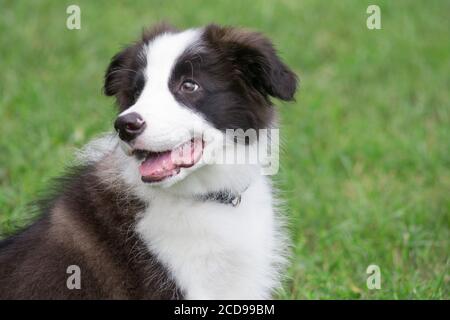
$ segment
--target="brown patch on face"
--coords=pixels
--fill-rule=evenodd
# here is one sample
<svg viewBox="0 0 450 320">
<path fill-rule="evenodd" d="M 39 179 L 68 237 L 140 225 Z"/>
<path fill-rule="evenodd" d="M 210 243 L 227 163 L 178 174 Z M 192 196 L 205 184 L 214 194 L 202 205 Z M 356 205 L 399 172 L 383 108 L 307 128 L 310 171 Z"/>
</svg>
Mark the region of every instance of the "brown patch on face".
<svg viewBox="0 0 450 320">
<path fill-rule="evenodd" d="M 232 68 L 230 71 L 247 85 L 256 90 L 265 97 L 271 96 L 288 101 L 293 100 L 297 87 L 297 78 L 294 72 L 285 65 L 278 56 L 271 41 L 260 33 L 250 31 L 243 29 L 228 27 L 222 27 L 215 25 L 210 25 L 205 28 L 204 40 L 230 64 Z"/>
<path fill-rule="evenodd" d="M 182 104 L 204 115 L 207 120 L 220 130 L 233 129 L 259 129 L 271 127 L 276 116 L 269 97 L 275 97 L 284 100 L 293 100 L 297 84 L 297 79 L 295 75 L 279 58 L 270 41 L 259 33 L 233 28 L 225 28 L 214 25 L 205 27 L 200 42 L 194 44 L 183 53 L 176 63 L 169 82 L 169 88 L 176 99 Z M 190 81 L 199 85 L 195 92 L 186 92 L 182 90 L 184 81 Z"/>
</svg>

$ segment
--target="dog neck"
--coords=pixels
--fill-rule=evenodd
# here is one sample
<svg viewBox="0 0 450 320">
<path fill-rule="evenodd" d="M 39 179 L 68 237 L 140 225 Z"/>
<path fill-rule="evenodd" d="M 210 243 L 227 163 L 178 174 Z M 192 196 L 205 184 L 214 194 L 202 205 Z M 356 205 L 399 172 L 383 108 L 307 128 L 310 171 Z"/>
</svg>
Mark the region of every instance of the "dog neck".
<svg viewBox="0 0 450 320">
<path fill-rule="evenodd" d="M 240 193 L 236 193 L 229 190 L 223 190 L 215 192 L 211 192 L 204 194 L 195 196 L 194 198 L 195 200 L 204 202 L 211 201 L 220 203 L 226 205 L 230 205 L 234 207 L 237 207 L 241 203 L 242 195 L 246 190 L 248 186 Z"/>
</svg>

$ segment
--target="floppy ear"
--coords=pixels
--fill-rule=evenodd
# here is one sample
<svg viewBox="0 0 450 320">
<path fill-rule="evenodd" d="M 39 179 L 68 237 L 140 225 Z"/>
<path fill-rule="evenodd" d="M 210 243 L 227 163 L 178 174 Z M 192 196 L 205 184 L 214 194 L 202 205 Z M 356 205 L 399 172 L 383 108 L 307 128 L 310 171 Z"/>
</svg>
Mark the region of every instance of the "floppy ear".
<svg viewBox="0 0 450 320">
<path fill-rule="evenodd" d="M 124 77 L 123 71 L 127 66 L 127 57 L 131 56 L 133 51 L 131 47 L 127 47 L 112 57 L 111 61 L 106 71 L 104 79 L 104 91 L 105 95 L 109 96 L 113 96 L 117 94 L 120 90 L 122 81 Z"/>
<path fill-rule="evenodd" d="M 105 74 L 104 87 L 104 93 L 108 96 L 115 96 L 118 105 L 121 111 L 122 111 L 135 103 L 136 97 L 136 92 L 142 89 L 144 83 L 142 71 L 145 67 L 146 63 L 145 57 L 141 54 L 143 49 L 143 44 L 137 43 L 125 48 L 112 58 Z"/>
<path fill-rule="evenodd" d="M 208 41 L 213 44 L 213 47 L 221 52 L 224 56 L 223 58 L 231 62 L 239 76 L 248 84 L 265 96 L 269 95 L 287 101 L 294 100 L 294 96 L 297 88 L 297 75 L 285 65 L 278 56 L 270 40 L 259 33 L 234 28 L 222 27 L 215 25 L 209 25 L 205 31 L 205 35 Z"/>
</svg>

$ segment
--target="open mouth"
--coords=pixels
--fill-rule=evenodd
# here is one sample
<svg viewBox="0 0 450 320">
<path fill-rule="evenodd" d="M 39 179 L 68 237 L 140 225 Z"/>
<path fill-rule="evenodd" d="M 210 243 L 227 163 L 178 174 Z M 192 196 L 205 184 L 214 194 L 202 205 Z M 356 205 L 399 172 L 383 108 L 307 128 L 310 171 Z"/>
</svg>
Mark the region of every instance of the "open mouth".
<svg viewBox="0 0 450 320">
<path fill-rule="evenodd" d="M 141 178 L 143 182 L 159 182 L 176 175 L 180 172 L 181 168 L 188 168 L 194 166 L 200 159 L 203 153 L 204 145 L 204 141 L 200 138 L 195 138 L 171 150 L 159 152 L 154 152 L 146 150 L 134 150 L 133 153 L 140 159 L 144 159 L 144 160 L 139 167 Z"/>
</svg>

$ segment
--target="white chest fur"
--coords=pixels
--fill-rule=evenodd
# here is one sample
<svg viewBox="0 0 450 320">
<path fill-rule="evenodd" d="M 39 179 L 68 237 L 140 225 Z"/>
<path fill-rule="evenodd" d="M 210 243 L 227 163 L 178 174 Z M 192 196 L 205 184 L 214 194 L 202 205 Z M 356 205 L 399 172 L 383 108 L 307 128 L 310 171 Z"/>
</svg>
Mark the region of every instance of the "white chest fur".
<svg viewBox="0 0 450 320">
<path fill-rule="evenodd" d="M 236 207 L 214 202 L 202 202 L 189 199 L 178 199 L 166 194 L 159 195 L 152 200 L 151 204 L 137 224 L 136 229 L 150 250 L 168 269 L 187 299 L 266 299 L 271 297 L 272 290 L 279 284 L 279 268 L 283 261 L 284 243 L 278 220 L 274 213 L 271 188 L 265 178 L 262 176 L 243 193 L 241 204 Z"/>
</svg>

